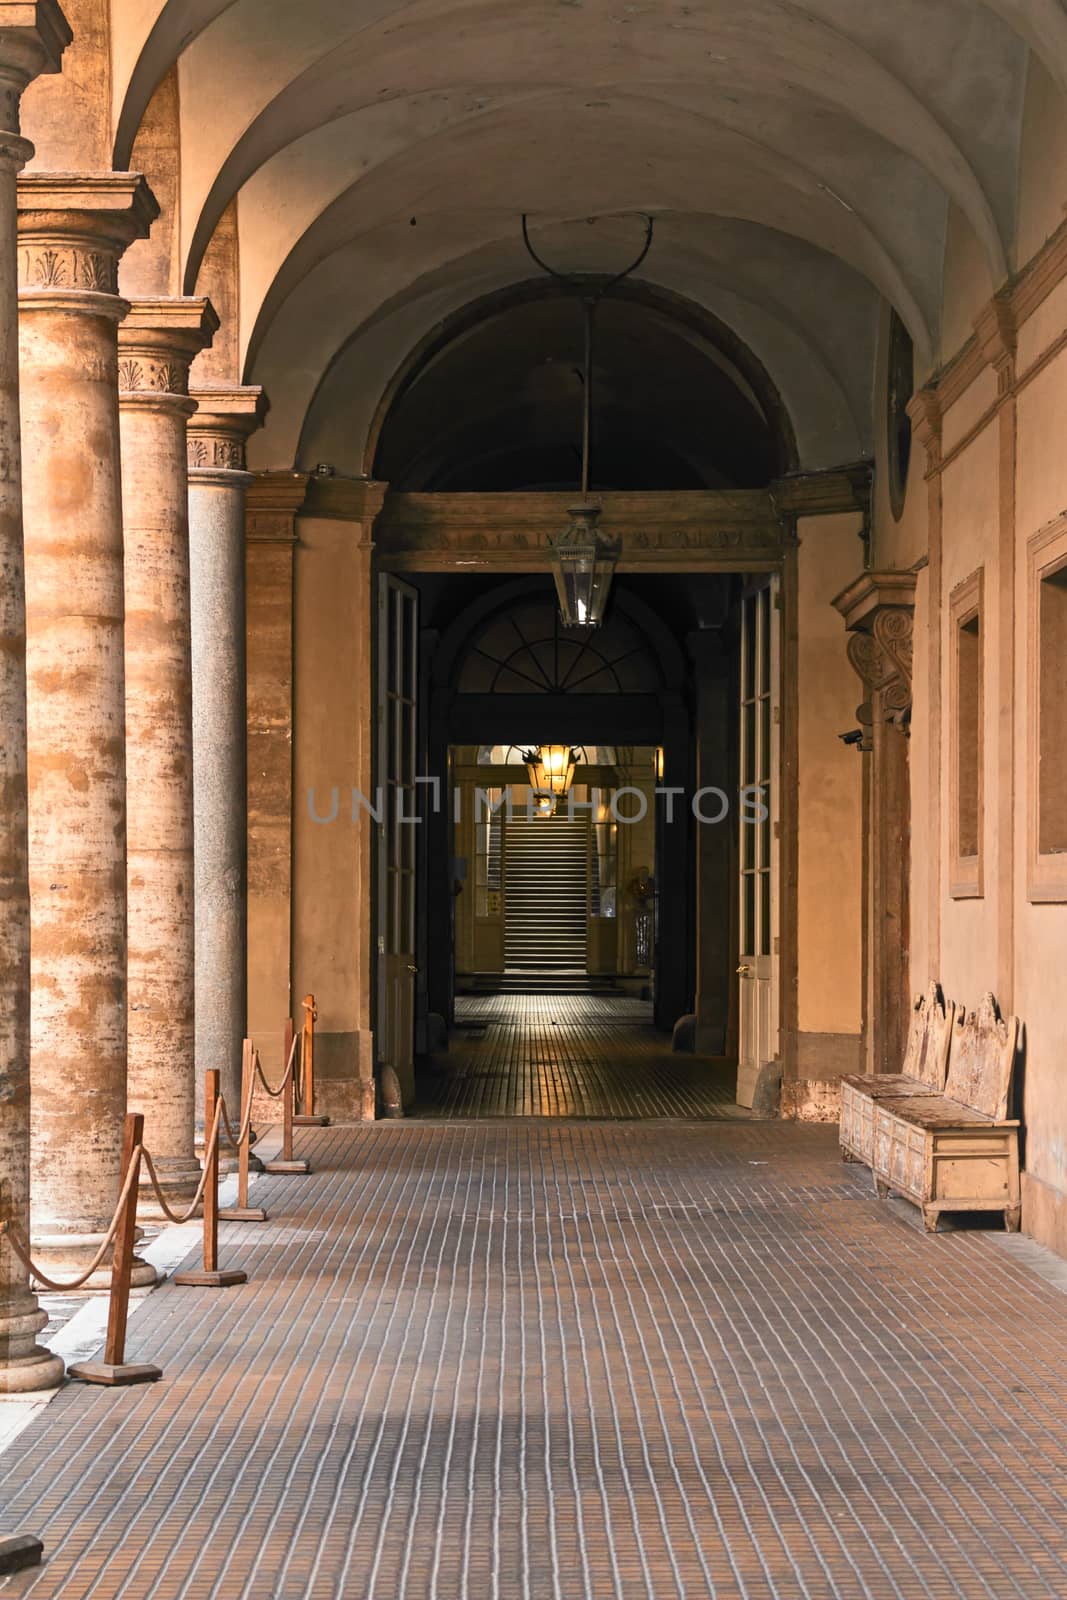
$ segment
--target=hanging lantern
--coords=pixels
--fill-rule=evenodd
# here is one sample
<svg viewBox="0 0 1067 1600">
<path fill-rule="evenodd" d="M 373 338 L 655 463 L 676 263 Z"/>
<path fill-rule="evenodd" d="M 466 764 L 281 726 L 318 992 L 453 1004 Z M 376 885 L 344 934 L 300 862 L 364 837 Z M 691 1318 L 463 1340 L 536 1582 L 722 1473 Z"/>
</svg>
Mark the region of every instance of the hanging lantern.
<svg viewBox="0 0 1067 1600">
<path fill-rule="evenodd" d="M 599 627 L 603 619 L 615 566 L 620 555 L 620 545 L 602 538 L 597 529 L 600 506 L 584 504 L 570 508 L 571 523 L 565 531 L 549 543 L 562 623 L 566 627 Z"/>
<path fill-rule="evenodd" d="M 523 753 L 531 787 L 537 796 L 552 803 L 546 807 L 546 814 L 551 814 L 561 800 L 567 796 L 581 752 L 566 744 L 540 745 Z"/>
</svg>

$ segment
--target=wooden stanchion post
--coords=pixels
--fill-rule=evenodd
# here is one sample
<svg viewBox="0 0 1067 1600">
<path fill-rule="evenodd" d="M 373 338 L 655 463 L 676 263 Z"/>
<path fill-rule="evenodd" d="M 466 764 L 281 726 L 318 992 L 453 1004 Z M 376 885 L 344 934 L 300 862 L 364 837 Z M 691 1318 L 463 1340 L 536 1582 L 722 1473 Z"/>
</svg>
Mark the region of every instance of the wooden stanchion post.
<svg viewBox="0 0 1067 1600">
<path fill-rule="evenodd" d="M 294 1106 L 295 1094 L 296 1066 L 293 1048 L 295 1038 L 292 1019 L 288 1018 L 285 1026 L 283 1059 L 286 1065 L 287 1077 L 282 1094 L 283 1132 L 283 1145 L 280 1158 L 262 1163 L 264 1171 L 271 1174 L 308 1174 L 311 1169 L 308 1160 L 294 1157 L 293 1146 Z"/>
<path fill-rule="evenodd" d="M 268 1214 L 263 1208 L 249 1206 L 248 1199 L 251 1137 L 250 1114 L 255 1081 L 255 1059 L 251 1040 L 246 1038 L 243 1043 L 242 1064 L 241 1138 L 239 1148 L 238 1185 L 238 1198 L 236 1206 L 219 1211 L 220 1220 L 268 1221 Z"/>
<path fill-rule="evenodd" d="M 143 1142 L 143 1115 L 130 1113 L 125 1117 L 121 1181 L 124 1187 L 133 1167 L 133 1178 L 122 1207 L 115 1236 L 106 1342 L 104 1360 L 78 1363 L 68 1368 L 69 1376 L 88 1382 L 112 1386 L 120 1386 L 155 1381 L 162 1377 L 162 1369 L 154 1364 L 124 1362 L 133 1255 L 136 1239 L 136 1217 L 140 1161 Z"/>
<path fill-rule="evenodd" d="M 328 1115 L 315 1113 L 314 1042 L 314 1025 L 317 1018 L 317 1010 L 314 995 L 309 993 L 303 1000 L 304 1017 L 300 1054 L 302 1086 L 301 1113 L 294 1115 L 294 1123 L 298 1126 L 329 1126 L 330 1119 Z"/>
<path fill-rule="evenodd" d="M 218 1188 L 220 1127 L 215 1129 L 214 1137 L 209 1137 L 214 1126 L 219 1093 L 220 1075 L 218 1069 L 209 1069 L 205 1075 L 205 1167 L 207 1172 L 203 1208 L 203 1268 L 176 1273 L 172 1281 L 179 1286 L 225 1287 L 247 1282 L 247 1274 L 241 1269 L 220 1270 L 218 1264 Z"/>
</svg>

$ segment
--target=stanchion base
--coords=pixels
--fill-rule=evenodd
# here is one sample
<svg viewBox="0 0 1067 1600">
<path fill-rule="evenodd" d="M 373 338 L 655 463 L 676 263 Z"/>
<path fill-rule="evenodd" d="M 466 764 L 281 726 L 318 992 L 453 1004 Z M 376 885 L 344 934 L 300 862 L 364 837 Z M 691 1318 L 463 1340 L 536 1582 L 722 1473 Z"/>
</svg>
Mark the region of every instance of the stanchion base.
<svg viewBox="0 0 1067 1600">
<path fill-rule="evenodd" d="M 293 1119 L 294 1126 L 306 1126 L 323 1127 L 331 1125 L 329 1115 L 307 1114 L 295 1114 Z"/>
<path fill-rule="evenodd" d="M 0 1575 L 6 1575 L 41 1563 L 43 1551 L 42 1542 L 36 1537 L 27 1535 L 0 1536 Z"/>
<path fill-rule="evenodd" d="M 310 1163 L 306 1160 L 298 1158 L 289 1161 L 283 1160 L 275 1160 L 264 1163 L 264 1171 L 269 1174 L 308 1174 L 311 1170 Z"/>
<path fill-rule="evenodd" d="M 106 1362 L 83 1362 L 68 1367 L 68 1376 L 85 1382 L 111 1386 L 123 1386 L 157 1381 L 162 1377 L 162 1368 L 153 1364 L 114 1364 Z"/>
<path fill-rule="evenodd" d="M 261 1207 L 233 1207 L 220 1210 L 219 1215 L 219 1220 L 228 1220 L 265 1222 L 268 1218 L 268 1213 Z"/>
<path fill-rule="evenodd" d="M 226 1270 L 192 1270 L 175 1274 L 171 1281 L 180 1286 L 216 1287 L 228 1287 L 247 1282 L 247 1273 L 239 1269 L 230 1269 Z"/>
</svg>

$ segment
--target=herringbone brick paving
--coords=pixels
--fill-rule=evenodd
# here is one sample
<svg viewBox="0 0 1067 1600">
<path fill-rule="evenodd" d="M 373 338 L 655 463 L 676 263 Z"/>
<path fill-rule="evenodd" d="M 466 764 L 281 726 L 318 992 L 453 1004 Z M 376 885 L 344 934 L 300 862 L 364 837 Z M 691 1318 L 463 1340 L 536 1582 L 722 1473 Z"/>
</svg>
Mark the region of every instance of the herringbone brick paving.
<svg viewBox="0 0 1067 1600">
<path fill-rule="evenodd" d="M 356 1596 L 385 1600 L 569 1600 L 662 1597 L 1031 1597 L 1067 1595 L 1067 1299 L 980 1232 L 923 1237 L 874 1200 L 860 1171 L 839 1163 L 832 1129 L 756 1122 L 624 1123 L 520 1120 L 354 1126 L 300 1134 L 314 1175 L 259 1180 L 271 1223 L 223 1229 L 223 1261 L 247 1265 L 250 1283 L 227 1292 L 163 1287 L 131 1323 L 130 1357 L 161 1362 L 161 1385 L 112 1392 L 70 1385 L 0 1460 L 2 1525 L 41 1533 L 50 1559 L 0 1592 L 39 1599 Z"/>
</svg>

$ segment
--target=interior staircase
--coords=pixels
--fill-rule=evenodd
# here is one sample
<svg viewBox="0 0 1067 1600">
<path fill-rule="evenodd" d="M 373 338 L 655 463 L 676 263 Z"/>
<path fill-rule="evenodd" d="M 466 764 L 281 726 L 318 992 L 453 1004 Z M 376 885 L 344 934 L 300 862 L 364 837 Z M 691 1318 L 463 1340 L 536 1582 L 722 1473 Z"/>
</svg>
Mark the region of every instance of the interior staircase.
<svg viewBox="0 0 1067 1600">
<path fill-rule="evenodd" d="M 587 962 L 587 882 L 589 839 L 588 817 L 580 815 L 571 820 L 566 814 L 549 817 L 511 818 L 505 822 L 505 876 L 504 880 L 505 956 L 506 973 L 531 972 L 545 978 L 585 978 Z"/>
</svg>

